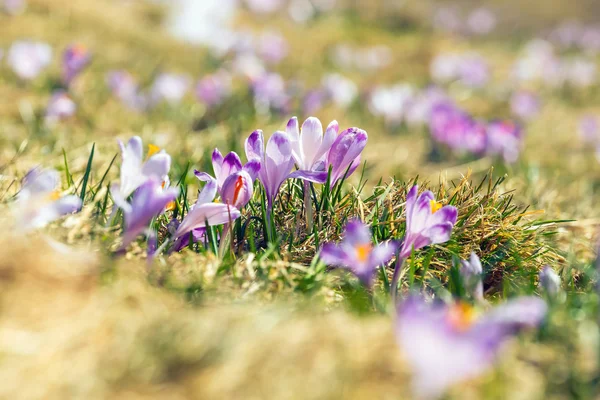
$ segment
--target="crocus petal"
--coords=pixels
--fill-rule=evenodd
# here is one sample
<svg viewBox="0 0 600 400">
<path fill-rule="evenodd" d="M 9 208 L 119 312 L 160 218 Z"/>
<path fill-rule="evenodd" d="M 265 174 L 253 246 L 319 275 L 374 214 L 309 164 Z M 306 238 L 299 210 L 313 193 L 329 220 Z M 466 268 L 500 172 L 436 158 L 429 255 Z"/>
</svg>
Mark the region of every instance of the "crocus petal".
<svg viewBox="0 0 600 400">
<path fill-rule="evenodd" d="M 368 226 L 364 224 L 358 219 L 352 219 L 346 224 L 345 229 L 344 241 L 353 247 L 371 243 L 371 232 Z"/>
<path fill-rule="evenodd" d="M 369 256 L 368 264 L 374 268 L 378 267 L 385 264 L 391 260 L 394 256 L 399 247 L 399 243 L 392 241 L 388 241 L 380 244 L 374 247 Z"/>
<path fill-rule="evenodd" d="M 240 159 L 236 152 L 229 152 L 225 157 L 223 161 L 222 168 L 219 175 L 215 174 L 216 177 L 220 185 L 222 185 L 226 178 L 232 174 L 237 172 L 242 169 L 242 164 Z"/>
<path fill-rule="evenodd" d="M 257 159 L 262 161 L 264 157 L 264 139 L 262 130 L 256 130 L 246 139 L 245 144 L 245 150 L 247 159 L 250 160 Z"/>
<path fill-rule="evenodd" d="M 482 318 L 479 323 L 483 326 L 491 324 L 503 324 L 513 333 L 518 329 L 538 326 L 542 322 L 546 315 L 548 307 L 545 301 L 541 298 L 530 296 L 512 299 L 501 305 L 495 307 Z"/>
<path fill-rule="evenodd" d="M 333 120 L 328 126 L 323 136 L 321 144 L 314 157 L 313 165 L 324 157 L 330 149 L 335 141 L 337 137 L 339 129 L 339 125 L 337 121 Z"/>
<path fill-rule="evenodd" d="M 310 169 L 315 161 L 318 160 L 314 157 L 317 155 L 323 139 L 323 128 L 320 120 L 314 117 L 309 117 L 303 124 L 301 130 L 301 146 L 304 158 L 303 169 Z"/>
<path fill-rule="evenodd" d="M 154 155 L 149 158 L 147 162 L 143 165 L 142 170 L 142 174 L 146 176 L 154 176 L 162 180 L 168 173 L 170 169 L 171 165 L 171 156 L 165 152 L 161 152 Z"/>
<path fill-rule="evenodd" d="M 114 204 L 118 207 L 123 210 L 124 213 L 127 214 L 131 212 L 131 207 L 122 193 L 118 184 L 112 184 L 111 187 L 110 191 Z"/>
<path fill-rule="evenodd" d="M 211 178 L 207 182 L 199 194 L 198 198 L 195 204 L 198 205 L 206 203 L 209 203 L 213 201 L 216 195 L 217 191 L 217 184 L 216 180 Z"/>
<path fill-rule="evenodd" d="M 224 160 L 223 156 L 220 151 L 216 148 L 213 151 L 212 156 L 211 158 L 213 167 L 213 171 L 217 180 L 218 180 L 221 175 L 221 171 Z"/>
<path fill-rule="evenodd" d="M 348 253 L 344 249 L 337 245 L 333 243 L 325 243 L 320 251 L 319 256 L 322 262 L 326 264 L 331 266 L 335 266 L 343 268 L 349 268 L 352 262 L 352 259 L 348 257 Z"/>
<path fill-rule="evenodd" d="M 270 204 L 274 200 L 282 183 L 287 177 L 293 165 L 291 146 L 289 139 L 285 133 L 281 132 L 275 132 L 268 141 L 265 153 L 265 163 L 262 167 L 261 176 L 267 177 L 266 182 L 263 181 Z"/>
<path fill-rule="evenodd" d="M 315 183 L 321 184 L 325 183 L 327 179 L 328 173 L 324 171 L 310 171 L 298 170 L 291 173 L 288 177 L 293 179 L 296 178 Z"/>
<path fill-rule="evenodd" d="M 225 204 L 229 204 L 239 209 L 246 205 L 252 197 L 253 193 L 253 183 L 252 179 L 248 173 L 244 171 L 239 171 L 230 175 L 225 181 L 222 187 L 221 194 L 222 199 Z"/>
<path fill-rule="evenodd" d="M 408 216 L 412 216 L 418 193 L 418 185 L 413 185 L 409 192 L 408 192 L 406 200 L 406 210 L 407 222 L 407 226 L 406 230 L 410 232 L 410 227 L 411 219 L 413 219 Z"/>
<path fill-rule="evenodd" d="M 234 207 L 219 203 L 205 203 L 197 206 L 187 214 L 178 228 L 173 237 L 180 237 L 180 236 L 188 233 L 194 229 L 203 227 L 207 224 L 212 226 L 224 224 L 234 220 L 240 216 L 240 212 Z"/>
<path fill-rule="evenodd" d="M 244 165 L 242 169 L 248 173 L 254 182 L 257 178 L 261 169 L 261 164 L 259 160 L 255 159 L 249 161 Z"/>
<path fill-rule="evenodd" d="M 427 226 L 427 221 L 431 215 L 431 203 L 434 199 L 434 194 L 430 191 L 426 191 L 421 194 L 417 199 L 412 210 L 410 217 L 410 232 L 420 232 L 424 230 Z M 407 214 L 407 220 L 409 217 Z"/>
<path fill-rule="evenodd" d="M 296 164 L 300 167 L 303 167 L 303 162 L 304 156 L 301 148 L 299 128 L 298 121 L 297 117 L 292 117 L 288 122 L 286 126 L 286 132 L 291 142 L 292 148 L 292 155 Z"/>
<path fill-rule="evenodd" d="M 429 238 L 431 244 L 439 244 L 447 242 L 450 238 L 452 232 L 453 224 L 449 222 L 436 225 L 429 228 L 423 232 L 423 235 Z"/>
<path fill-rule="evenodd" d="M 365 131 L 358 128 L 349 128 L 338 136 L 330 148 L 327 158 L 327 164 L 333 166 L 332 176 L 332 180 L 336 181 L 343 177 L 347 169 L 360 154 L 366 145 L 367 139 L 367 134 Z"/>
<path fill-rule="evenodd" d="M 194 170 L 194 174 L 196 177 L 198 179 L 203 182 L 209 182 L 214 180 L 217 181 L 211 175 L 205 172 L 201 172 L 197 170 Z"/>
<path fill-rule="evenodd" d="M 456 223 L 458 211 L 456 207 L 452 206 L 444 206 L 428 218 L 428 224 L 435 225 L 440 224 L 445 222 L 449 222 L 454 225 Z"/>
<path fill-rule="evenodd" d="M 53 204 L 59 216 L 70 214 L 77 212 L 81 208 L 82 204 L 81 200 L 78 196 L 72 195 L 68 195 L 59 199 L 55 202 Z"/>
</svg>

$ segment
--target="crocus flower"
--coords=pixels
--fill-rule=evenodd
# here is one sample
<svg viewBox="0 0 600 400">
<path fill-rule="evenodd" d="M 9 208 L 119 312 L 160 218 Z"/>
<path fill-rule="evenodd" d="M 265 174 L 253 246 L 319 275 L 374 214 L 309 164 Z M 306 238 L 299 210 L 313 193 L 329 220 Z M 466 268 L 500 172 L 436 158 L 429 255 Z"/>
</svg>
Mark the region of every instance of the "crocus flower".
<svg viewBox="0 0 600 400">
<path fill-rule="evenodd" d="M 317 112 L 321 110 L 326 102 L 327 98 L 327 94 L 324 90 L 318 89 L 314 89 L 306 92 L 302 102 L 303 106 L 303 112 L 310 115 Z"/>
<path fill-rule="evenodd" d="M 428 304 L 422 297 L 411 296 L 398 307 L 396 330 L 397 341 L 403 356 L 413 370 L 413 388 L 416 398 L 434 399 L 443 395 L 445 391 L 453 385 L 476 377 L 484 373 L 493 366 L 503 345 L 512 337 L 524 329 L 538 327 L 545 317 L 547 310 L 546 304 L 542 299 L 531 297 L 516 298 L 493 308 L 484 314 L 478 315 L 477 311 L 467 304 Z"/>
<path fill-rule="evenodd" d="M 561 279 L 559 275 L 555 272 L 553 268 L 547 265 L 542 268 L 539 274 L 539 285 L 548 295 L 552 297 L 557 295 L 561 288 Z"/>
<path fill-rule="evenodd" d="M 258 53 L 262 59 L 272 64 L 277 64 L 286 57 L 289 51 L 289 47 L 287 42 L 284 37 L 277 33 L 273 32 L 264 32 L 259 38 L 258 49 Z"/>
<path fill-rule="evenodd" d="M 282 0 L 245 0 L 246 6 L 253 12 L 259 14 L 269 14 L 274 12 L 281 8 L 282 4 L 283 4 Z"/>
<path fill-rule="evenodd" d="M 400 258 L 405 258 L 409 256 L 413 249 L 417 250 L 429 245 L 443 243 L 449 240 L 451 235 L 452 230 L 457 220 L 457 211 L 456 207 L 448 205 L 444 206 L 440 203 L 436 201 L 432 191 L 426 191 L 418 195 L 418 185 L 414 185 L 407 195 L 406 204 L 406 232 L 402 248 L 400 254 Z"/>
<path fill-rule="evenodd" d="M 522 145 L 522 135 L 521 128 L 515 123 L 508 121 L 491 121 L 487 127 L 487 133 L 486 152 L 491 155 L 500 156 L 508 163 L 513 163 L 517 161 Z"/>
<path fill-rule="evenodd" d="M 345 227 L 343 240 L 339 244 L 331 243 L 324 244 L 320 252 L 320 258 L 325 264 L 342 268 L 347 269 L 357 276 L 362 283 L 368 287 L 372 287 L 373 277 L 377 269 L 388 262 L 392 259 L 398 247 L 398 243 L 391 241 L 374 245 L 369 227 L 356 218 L 348 222 Z"/>
<path fill-rule="evenodd" d="M 327 172 L 331 167 L 331 185 L 333 186 L 340 179 L 351 176 L 353 172 L 357 169 L 360 164 L 360 156 L 367 143 L 368 137 L 367 132 L 359 128 L 353 127 L 347 129 L 337 136 L 328 153 L 326 161 L 326 168 Z"/>
<path fill-rule="evenodd" d="M 444 91 L 434 86 L 432 86 L 422 91 L 411 99 L 408 105 L 404 119 L 409 126 L 422 126 L 428 124 L 431 118 L 432 112 L 437 106 L 444 104 L 450 104 L 451 102 Z"/>
<path fill-rule="evenodd" d="M 287 179 L 294 164 L 292 144 L 287 134 L 279 131 L 275 132 L 269 139 L 265 149 L 263 133 L 261 130 L 256 130 L 245 140 L 245 148 L 246 156 L 249 161 L 256 160 L 260 162 L 260 169 L 258 174 L 258 178 L 261 182 L 265 190 L 268 204 L 268 209 L 271 210 L 275 199 L 283 182 Z"/>
<path fill-rule="evenodd" d="M 170 104 L 175 104 L 179 103 L 188 91 L 190 86 L 191 81 L 189 77 L 185 75 L 167 73 L 163 73 L 156 78 L 150 90 L 150 98 L 152 103 L 155 104 L 165 101 Z"/>
<path fill-rule="evenodd" d="M 576 58 L 566 63 L 566 69 L 567 79 L 570 84 L 577 88 L 586 88 L 591 86 L 597 82 L 597 68 L 595 62 L 584 58 Z"/>
<path fill-rule="evenodd" d="M 487 130 L 486 124 L 473 118 L 465 112 L 449 102 L 443 102 L 434 106 L 430 114 L 429 129 L 434 140 L 447 146 L 451 149 L 459 153 L 467 152 L 477 155 L 481 154 L 485 151 Z"/>
<path fill-rule="evenodd" d="M 261 166 L 260 160 L 256 159 L 250 159 L 243 167 L 239 156 L 234 152 L 230 152 L 224 158 L 218 149 L 214 149 L 212 156 L 212 161 L 215 178 L 204 172 L 195 171 L 195 174 L 198 179 L 205 182 L 215 181 L 217 186 L 217 190 L 223 201 L 227 204 L 233 205 L 237 208 L 241 208 L 247 204 L 251 198 L 253 193 L 253 182 L 258 176 Z"/>
<path fill-rule="evenodd" d="M 389 87 L 381 86 L 374 89 L 370 96 L 368 106 L 371 113 L 376 116 L 382 116 L 387 124 L 392 126 L 400 124 L 415 94 L 414 88 L 409 84 L 397 84 Z"/>
<path fill-rule="evenodd" d="M 219 203 L 203 203 L 201 204 L 196 204 L 183 219 L 173 236 L 176 239 L 184 235 L 189 236 L 189 233 L 197 229 L 205 227 L 206 225 L 213 226 L 227 224 L 233 221 L 239 217 L 240 213 L 238 209 L 230 205 Z"/>
<path fill-rule="evenodd" d="M 326 181 L 328 172 L 325 169 L 325 159 L 335 140 L 336 140 L 339 129 L 338 121 L 331 121 L 324 134 L 320 120 L 314 117 L 310 117 L 302 124 L 302 128 L 299 131 L 297 118 L 293 117 L 287 124 L 286 130 L 291 142 L 292 148 L 292 156 L 299 170 L 293 173 L 292 177 L 304 179 L 311 182 L 322 183 Z"/>
<path fill-rule="evenodd" d="M 60 178 L 58 171 L 54 170 L 45 170 L 37 168 L 29 171 L 23 180 L 21 189 L 17 196 L 17 200 L 15 203 L 14 211 L 17 222 L 18 228 L 26 232 L 44 227 L 62 216 L 78 211 L 82 205 L 81 199 L 77 196 L 73 195 L 62 196 L 59 190 Z"/>
<path fill-rule="evenodd" d="M 116 205 L 123 210 L 125 223 L 123 235 L 123 241 L 121 249 L 125 249 L 135 238 L 143 233 L 147 233 L 152 219 L 160 215 L 165 211 L 168 204 L 174 201 L 177 197 L 179 192 L 179 188 L 169 188 L 163 189 L 163 182 L 159 179 L 155 177 L 150 177 L 139 186 L 133 195 L 131 204 L 127 202 L 125 197 L 120 196 L 119 192 L 113 192 L 112 194 Z"/>
<path fill-rule="evenodd" d="M 459 82 L 466 86 L 474 88 L 480 88 L 486 85 L 490 78 L 490 73 L 488 64 L 480 55 L 473 53 L 468 53 L 470 54 L 463 55 L 460 63 L 459 76 Z"/>
<path fill-rule="evenodd" d="M 355 100 L 358 95 L 358 89 L 355 83 L 349 79 L 339 74 L 328 74 L 323 77 L 321 82 L 326 91 L 326 92 L 335 105 L 343 109 L 348 108 Z"/>
<path fill-rule="evenodd" d="M 146 109 L 148 105 L 148 100 L 144 95 L 139 92 L 139 87 L 132 75 L 125 71 L 120 70 L 118 71 L 112 71 L 107 74 L 106 80 L 108 85 L 114 96 L 118 98 L 121 102 L 131 109 L 137 111 L 142 111 Z"/>
<path fill-rule="evenodd" d="M 135 136 L 130 139 L 126 145 L 119 140 L 119 144 L 122 158 L 122 163 L 120 173 L 120 184 L 114 184 L 111 188 L 112 193 L 118 193 L 119 196 L 125 199 L 133 193 L 138 187 L 151 178 L 155 178 L 167 186 L 168 178 L 168 174 L 171 164 L 171 157 L 164 151 L 159 151 L 158 147 L 150 144 L 146 162 L 143 159 L 143 149 L 142 140 L 139 136 Z"/>
<path fill-rule="evenodd" d="M 24 0 L 4 0 L 4 9 L 7 14 L 12 15 L 16 15 L 24 11 L 26 7 L 26 1 Z"/>
<path fill-rule="evenodd" d="M 581 138 L 587 143 L 595 144 L 600 141 L 600 124 L 597 117 L 594 115 L 585 115 L 580 118 L 578 126 L 578 131 Z"/>
<path fill-rule="evenodd" d="M 496 16 L 491 10 L 487 8 L 482 7 L 476 9 L 471 12 L 467 18 L 467 25 L 469 29 L 470 33 L 477 35 L 484 35 L 488 34 L 492 32 L 496 26 L 497 22 Z"/>
<path fill-rule="evenodd" d="M 483 301 L 484 297 L 482 278 L 483 269 L 479 257 L 472 251 L 469 261 L 461 260 L 460 274 L 462 278 L 463 284 L 467 292 L 475 299 L 479 301 Z"/>
<path fill-rule="evenodd" d="M 280 112 L 285 112 L 289 106 L 290 98 L 286 91 L 286 86 L 282 77 L 276 73 L 267 73 L 260 76 L 252 82 L 252 87 L 254 95 L 254 101 L 257 111 L 262 114 L 267 114 L 271 111 Z"/>
<path fill-rule="evenodd" d="M 196 97 L 209 108 L 217 106 L 223 103 L 223 101 L 231 95 L 231 78 L 228 72 L 220 71 L 219 72 L 206 76 L 199 81 L 196 86 Z"/>
<path fill-rule="evenodd" d="M 68 47 L 63 53 L 62 74 L 62 78 L 65 85 L 69 86 L 75 77 L 79 75 L 84 68 L 91 62 L 91 54 L 87 48 L 79 44 L 75 44 Z"/>
<path fill-rule="evenodd" d="M 15 74 L 20 78 L 24 80 L 31 80 L 35 78 L 50 64 L 52 57 L 52 49 L 48 44 L 40 42 L 28 41 L 16 41 L 11 45 L 7 58 L 7 62 Z"/>
<path fill-rule="evenodd" d="M 71 117 L 75 114 L 77 107 L 75 103 L 65 91 L 60 90 L 53 93 L 46 108 L 45 118 L 47 123 L 51 125 L 57 122 Z"/>
<path fill-rule="evenodd" d="M 536 117 L 540 110 L 540 102 L 538 97 L 534 93 L 527 91 L 517 91 L 511 96 L 510 101 L 510 107 L 513 114 L 518 117 L 525 121 L 528 121 Z"/>
</svg>

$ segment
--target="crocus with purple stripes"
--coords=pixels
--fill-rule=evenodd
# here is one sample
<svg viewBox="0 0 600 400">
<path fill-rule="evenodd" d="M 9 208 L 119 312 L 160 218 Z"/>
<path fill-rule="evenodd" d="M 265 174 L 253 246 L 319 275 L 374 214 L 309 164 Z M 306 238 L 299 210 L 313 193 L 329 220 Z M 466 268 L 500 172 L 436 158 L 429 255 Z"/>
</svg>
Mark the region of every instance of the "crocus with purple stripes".
<svg viewBox="0 0 600 400">
<path fill-rule="evenodd" d="M 63 83 L 69 87 L 72 82 L 83 70 L 91 62 L 91 53 L 86 47 L 80 44 L 74 44 L 66 48 L 63 54 L 62 67 L 62 75 Z"/>
<path fill-rule="evenodd" d="M 356 170 L 360 164 L 361 154 L 365 147 L 368 139 L 367 131 L 353 127 L 342 132 L 335 140 L 331 146 L 326 159 L 326 170 L 331 169 L 331 185 L 333 185 L 341 179 L 345 177 L 349 177 Z"/>
<path fill-rule="evenodd" d="M 320 257 L 325 264 L 342 268 L 347 269 L 357 276 L 362 283 L 367 287 L 371 287 L 374 275 L 377 269 L 391 260 L 398 248 L 398 243 L 391 241 L 374 245 L 369 227 L 356 219 L 348 222 L 345 227 L 344 237 L 342 241 L 338 243 L 327 243 L 321 248 Z"/>
</svg>

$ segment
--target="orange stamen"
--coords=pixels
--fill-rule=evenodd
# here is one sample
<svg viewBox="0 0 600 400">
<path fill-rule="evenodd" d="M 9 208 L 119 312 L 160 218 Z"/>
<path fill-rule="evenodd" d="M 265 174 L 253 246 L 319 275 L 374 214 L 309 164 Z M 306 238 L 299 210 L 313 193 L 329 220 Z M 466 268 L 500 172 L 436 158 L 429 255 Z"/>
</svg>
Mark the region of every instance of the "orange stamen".
<svg viewBox="0 0 600 400">
<path fill-rule="evenodd" d="M 233 204 L 236 204 L 240 193 L 243 188 L 244 184 L 242 176 L 238 176 L 238 177 L 235 184 L 234 191 Z"/>
<path fill-rule="evenodd" d="M 366 262 L 373 248 L 373 244 L 370 243 L 366 244 L 360 245 L 356 247 L 357 257 L 360 262 Z"/>
<path fill-rule="evenodd" d="M 458 304 L 451 306 L 448 316 L 449 322 L 452 327 L 459 331 L 464 331 L 471 327 L 476 318 L 475 310 L 471 305 L 464 303 L 458 303 Z"/>
</svg>

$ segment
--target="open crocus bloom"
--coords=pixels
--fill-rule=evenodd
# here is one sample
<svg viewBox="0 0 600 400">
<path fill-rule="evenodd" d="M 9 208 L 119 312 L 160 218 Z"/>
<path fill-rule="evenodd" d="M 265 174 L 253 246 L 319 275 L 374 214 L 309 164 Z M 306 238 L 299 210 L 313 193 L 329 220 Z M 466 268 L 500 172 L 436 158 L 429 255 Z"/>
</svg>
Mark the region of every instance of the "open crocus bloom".
<svg viewBox="0 0 600 400">
<path fill-rule="evenodd" d="M 273 202 L 279 191 L 282 184 L 287 178 L 294 164 L 294 160 L 292 156 L 292 146 L 289 138 L 286 133 L 278 131 L 273 134 L 269 139 L 265 149 L 263 133 L 261 130 L 256 130 L 246 139 L 245 146 L 246 155 L 249 160 L 257 160 L 260 164 L 260 168 L 258 177 L 265 189 L 269 208 L 272 208 Z"/>
<path fill-rule="evenodd" d="M 491 121 L 487 127 L 487 133 L 486 152 L 491 155 L 501 156 L 506 163 L 513 163 L 517 161 L 519 156 L 522 145 L 522 132 L 520 126 L 510 121 Z"/>
<path fill-rule="evenodd" d="M 59 121 L 70 118 L 75 114 L 77 107 L 75 103 L 65 91 L 59 90 L 53 93 L 46 108 L 45 118 L 47 123 L 51 125 Z"/>
<path fill-rule="evenodd" d="M 451 385 L 476 377 L 487 371 L 493 364 L 500 348 L 508 339 L 523 329 L 537 327 L 544 319 L 547 309 L 546 303 L 542 299 L 531 297 L 516 298 L 494 308 L 480 316 L 470 305 L 459 303 L 449 305 L 443 304 L 430 304 L 418 296 L 411 296 L 398 307 L 396 330 L 397 341 L 404 357 L 411 367 L 413 374 L 413 388 L 417 397 L 431 399 L 440 397 Z"/>
<path fill-rule="evenodd" d="M 479 257 L 472 251 L 469 261 L 461 260 L 460 274 L 462 278 L 463 284 L 467 292 L 476 300 L 481 301 L 484 299 L 482 277 L 483 269 Z"/>
<path fill-rule="evenodd" d="M 198 179 L 204 182 L 208 182 L 214 179 L 217 184 L 217 190 L 220 194 L 226 181 L 231 175 L 243 170 L 250 176 L 251 180 L 255 180 L 258 176 L 261 169 L 261 161 L 255 158 L 251 159 L 243 166 L 239 155 L 232 151 L 224 157 L 219 150 L 215 148 L 212 154 L 212 164 L 215 177 L 214 178 L 207 173 L 198 171 L 196 169 L 195 174 Z"/>
<path fill-rule="evenodd" d="M 328 265 L 335 266 L 347 269 L 357 276 L 364 285 L 368 287 L 372 285 L 373 277 L 378 267 L 390 261 L 399 247 L 398 243 L 392 241 L 376 245 L 373 244 L 371 233 L 368 227 L 359 220 L 351 220 L 346 224 L 344 238 L 339 244 L 330 243 L 326 243 L 321 250 L 320 255 L 321 260 Z"/>
<path fill-rule="evenodd" d="M 63 81 L 68 87 L 75 77 L 80 74 L 83 69 L 88 65 L 91 60 L 91 54 L 87 48 L 79 44 L 75 44 L 68 47 L 63 53 L 62 76 Z"/>
<path fill-rule="evenodd" d="M 353 127 L 342 132 L 335 140 L 328 153 L 326 161 L 326 169 L 331 168 L 331 185 L 333 185 L 345 176 L 348 177 L 357 169 L 360 164 L 360 156 L 366 145 L 368 137 L 367 132 L 361 129 Z"/>
<path fill-rule="evenodd" d="M 15 216 L 17 220 L 18 227 L 24 231 L 29 231 L 41 228 L 54 221 L 64 215 L 76 212 L 81 208 L 82 203 L 79 197 L 72 195 L 62 196 L 58 189 L 60 181 L 59 173 L 55 170 L 44 170 L 36 168 L 30 171 L 23 180 L 22 188 L 17 197 L 14 210 Z"/>
<path fill-rule="evenodd" d="M 327 178 L 327 171 L 325 171 L 325 162 L 326 156 L 337 137 L 339 129 L 337 121 L 331 121 L 324 134 L 321 122 L 317 118 L 311 117 L 306 120 L 299 131 L 297 118 L 293 117 L 288 123 L 286 129 L 290 139 L 292 147 L 292 156 L 299 170 L 293 173 L 291 177 L 304 179 L 318 183 L 324 183 Z"/>
<path fill-rule="evenodd" d="M 163 182 L 155 177 L 150 177 L 140 185 L 135 192 L 130 205 L 124 197 L 120 197 L 117 193 L 113 193 L 114 201 L 123 211 L 125 222 L 122 249 L 126 248 L 137 236 L 148 231 L 149 226 L 153 218 L 157 217 L 165 211 L 168 204 L 175 200 L 179 192 L 179 188 L 171 188 L 163 189 Z"/>
<path fill-rule="evenodd" d="M 406 234 L 400 256 L 402 259 L 408 257 L 413 249 L 416 250 L 429 245 L 443 243 L 449 240 L 454 225 L 457 219 L 457 209 L 453 206 L 443 206 L 439 203 L 435 201 L 434 195 L 431 191 L 427 191 L 417 196 L 418 190 L 418 184 L 412 187 L 407 196 L 406 205 Z"/>
<path fill-rule="evenodd" d="M 171 164 L 171 157 L 164 151 L 159 151 L 158 147 L 150 144 L 146 162 L 143 159 L 143 150 L 142 139 L 138 136 L 133 136 L 125 146 L 119 139 L 119 145 L 121 150 L 122 162 L 120 173 L 120 184 L 114 184 L 111 188 L 112 194 L 119 192 L 121 197 L 127 199 L 138 187 L 151 178 L 155 178 L 161 181 L 165 186 L 168 181 L 168 174 Z"/>
<path fill-rule="evenodd" d="M 14 73 L 22 79 L 27 80 L 31 80 L 35 78 L 50 64 L 52 57 L 52 49 L 48 44 L 40 42 L 26 41 L 17 41 L 12 44 L 8 54 L 7 61 Z"/>
</svg>

